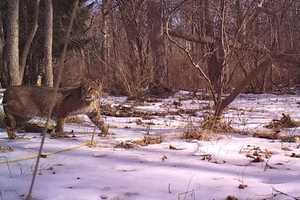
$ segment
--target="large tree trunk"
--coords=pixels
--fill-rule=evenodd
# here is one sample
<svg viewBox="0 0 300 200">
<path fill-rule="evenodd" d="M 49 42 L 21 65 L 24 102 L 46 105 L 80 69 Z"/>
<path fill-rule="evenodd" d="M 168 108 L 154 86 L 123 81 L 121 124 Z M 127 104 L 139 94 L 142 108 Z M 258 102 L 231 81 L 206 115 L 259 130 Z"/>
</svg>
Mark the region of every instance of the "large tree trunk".
<svg viewBox="0 0 300 200">
<path fill-rule="evenodd" d="M 161 0 L 149 0 L 148 3 L 148 23 L 150 27 L 149 37 L 151 46 L 153 63 L 153 68 L 154 66 L 153 73 L 153 79 L 152 83 L 153 89 L 164 89 L 166 84 L 165 84 L 167 76 L 167 72 L 166 51 L 166 47 L 164 35 L 164 26 L 163 9 Z"/>
<path fill-rule="evenodd" d="M 10 85 L 21 85 L 20 71 L 19 66 L 19 23 L 18 25 L 19 17 L 19 0 L 7 0 L 7 18 L 8 22 L 7 27 L 6 44 L 5 46 L 7 67 L 9 71 L 10 81 Z"/>
<path fill-rule="evenodd" d="M 44 26 L 45 33 L 44 52 L 44 66 L 45 66 L 44 70 L 45 70 L 43 86 L 44 85 L 48 87 L 53 87 L 53 75 L 52 56 L 52 52 L 53 32 L 53 7 L 52 0 L 45 0 L 45 28 Z"/>
</svg>

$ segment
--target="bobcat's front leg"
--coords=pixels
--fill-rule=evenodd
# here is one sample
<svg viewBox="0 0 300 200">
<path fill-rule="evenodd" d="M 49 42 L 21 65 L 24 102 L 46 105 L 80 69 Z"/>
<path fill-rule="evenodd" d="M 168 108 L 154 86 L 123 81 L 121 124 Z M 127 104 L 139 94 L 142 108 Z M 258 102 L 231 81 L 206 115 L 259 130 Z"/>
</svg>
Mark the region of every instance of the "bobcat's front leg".
<svg viewBox="0 0 300 200">
<path fill-rule="evenodd" d="M 58 118 L 56 122 L 55 134 L 54 137 L 64 137 L 64 128 L 65 118 Z"/>
<path fill-rule="evenodd" d="M 109 134 L 108 129 L 109 131 L 109 126 L 105 123 L 101 116 L 99 112 L 91 112 L 93 113 L 89 113 L 88 116 L 93 123 L 101 130 L 101 134 L 98 135 L 101 136 L 99 135 L 103 136 L 107 136 Z"/>
</svg>

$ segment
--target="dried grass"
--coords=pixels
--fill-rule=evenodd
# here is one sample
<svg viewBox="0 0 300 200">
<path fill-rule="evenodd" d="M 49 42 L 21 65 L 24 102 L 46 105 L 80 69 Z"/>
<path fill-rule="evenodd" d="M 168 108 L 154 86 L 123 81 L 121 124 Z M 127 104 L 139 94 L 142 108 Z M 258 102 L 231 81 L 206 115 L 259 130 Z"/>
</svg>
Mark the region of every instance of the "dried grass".
<svg viewBox="0 0 300 200">
<path fill-rule="evenodd" d="M 199 129 L 190 130 L 183 133 L 182 139 L 191 140 L 199 140 L 208 141 L 212 139 L 213 138 L 215 138 L 215 134 L 209 131 L 200 129 L 198 128 Z"/>
<path fill-rule="evenodd" d="M 212 116 L 205 118 L 201 125 L 201 128 L 205 130 L 208 130 L 214 133 L 226 133 L 235 132 L 234 128 L 230 125 L 230 122 L 225 122 L 224 120 Z"/>
</svg>

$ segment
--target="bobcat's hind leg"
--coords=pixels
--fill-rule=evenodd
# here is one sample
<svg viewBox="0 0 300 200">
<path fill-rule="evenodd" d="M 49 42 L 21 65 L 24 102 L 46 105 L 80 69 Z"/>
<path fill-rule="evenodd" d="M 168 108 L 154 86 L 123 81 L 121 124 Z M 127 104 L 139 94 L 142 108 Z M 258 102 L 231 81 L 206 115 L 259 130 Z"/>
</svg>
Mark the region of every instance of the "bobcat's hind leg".
<svg viewBox="0 0 300 200">
<path fill-rule="evenodd" d="M 104 121 L 101 116 L 99 112 L 91 112 L 93 113 L 89 113 L 88 116 L 93 123 L 101 130 L 101 134 L 98 135 L 100 136 L 107 136 L 109 133 L 109 127 Z"/>
<path fill-rule="evenodd" d="M 64 134 L 64 128 L 65 118 L 60 118 L 58 119 L 57 119 L 56 123 L 55 134 L 52 136 L 57 137 L 62 137 L 66 136 Z"/>
<path fill-rule="evenodd" d="M 6 128 L 7 134 L 9 139 L 15 139 L 16 137 L 16 127 L 17 125 L 15 117 L 13 115 L 9 114 L 6 113 L 5 124 L 6 122 Z"/>
</svg>

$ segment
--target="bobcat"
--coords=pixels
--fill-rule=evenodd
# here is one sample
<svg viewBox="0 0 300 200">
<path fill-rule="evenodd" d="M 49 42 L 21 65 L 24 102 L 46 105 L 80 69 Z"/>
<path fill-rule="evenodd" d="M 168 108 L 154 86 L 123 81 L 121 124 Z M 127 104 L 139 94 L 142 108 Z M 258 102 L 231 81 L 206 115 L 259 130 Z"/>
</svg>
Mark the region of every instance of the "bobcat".
<svg viewBox="0 0 300 200">
<path fill-rule="evenodd" d="M 57 123 L 55 131 L 56 136 L 63 136 L 63 130 L 65 118 L 70 115 L 82 114 L 86 114 L 90 119 L 101 131 L 103 135 L 108 135 L 108 127 L 104 122 L 100 115 L 100 108 L 99 99 L 102 94 L 102 89 L 100 81 L 84 80 L 79 87 L 71 88 L 59 88 L 55 101 L 52 117 Z M 7 134 L 10 139 L 16 138 L 16 129 L 17 123 L 27 121 L 33 117 L 46 117 L 47 115 L 54 97 L 54 88 L 22 86 L 13 86 L 8 88 L 4 93 L 3 104 L 4 111 L 6 115 Z"/>
</svg>

